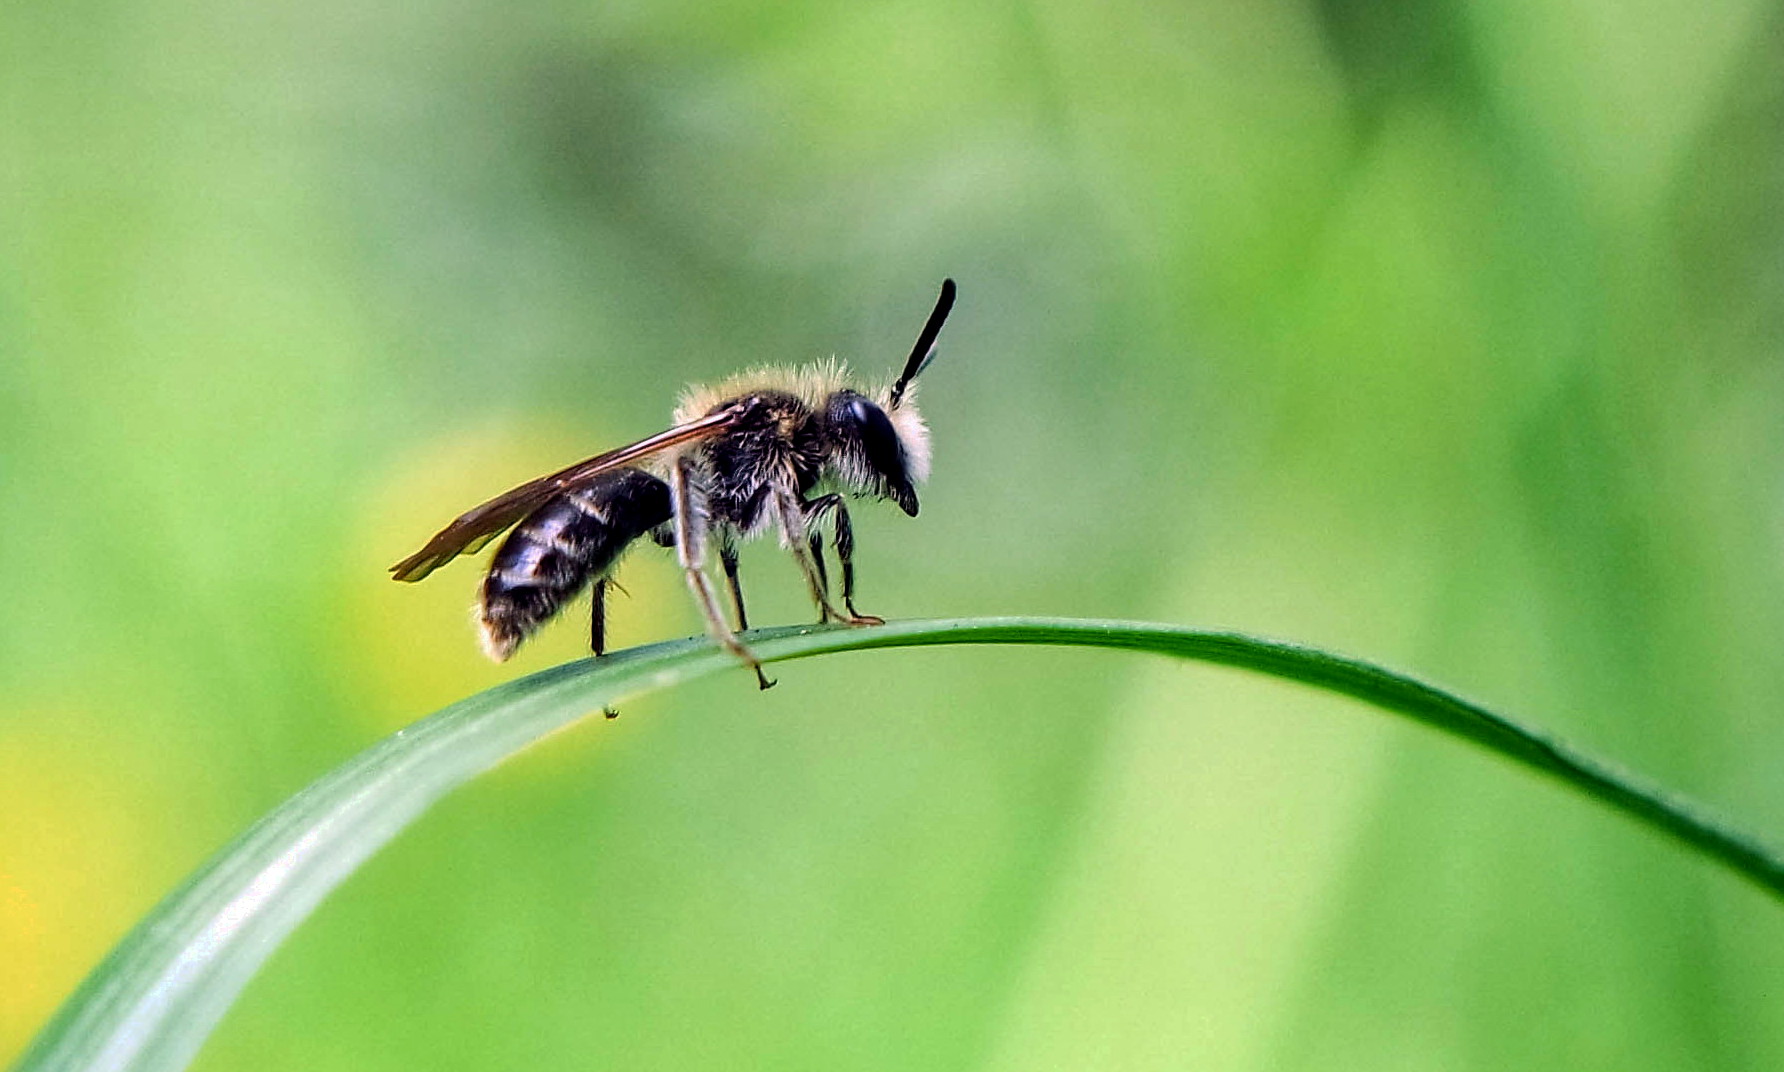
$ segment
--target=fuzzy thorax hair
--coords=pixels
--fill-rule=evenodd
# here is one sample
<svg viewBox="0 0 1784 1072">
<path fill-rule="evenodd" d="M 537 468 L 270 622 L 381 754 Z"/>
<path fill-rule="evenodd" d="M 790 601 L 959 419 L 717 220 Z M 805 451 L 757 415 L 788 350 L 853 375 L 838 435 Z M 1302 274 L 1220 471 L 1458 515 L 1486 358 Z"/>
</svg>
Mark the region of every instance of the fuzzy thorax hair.
<svg viewBox="0 0 1784 1072">
<path fill-rule="evenodd" d="M 930 434 L 917 405 L 918 383 L 908 383 L 898 408 L 889 408 L 890 383 L 865 388 L 857 386 L 848 367 L 834 358 L 793 368 L 770 366 L 752 368 L 710 385 L 693 385 L 684 391 L 674 412 L 674 424 L 684 424 L 707 414 L 722 403 L 758 391 L 782 391 L 799 398 L 815 412 L 820 412 L 831 395 L 846 388 L 860 391 L 885 412 L 903 446 L 907 471 L 913 484 L 921 484 L 927 481 L 931 466 Z"/>
</svg>

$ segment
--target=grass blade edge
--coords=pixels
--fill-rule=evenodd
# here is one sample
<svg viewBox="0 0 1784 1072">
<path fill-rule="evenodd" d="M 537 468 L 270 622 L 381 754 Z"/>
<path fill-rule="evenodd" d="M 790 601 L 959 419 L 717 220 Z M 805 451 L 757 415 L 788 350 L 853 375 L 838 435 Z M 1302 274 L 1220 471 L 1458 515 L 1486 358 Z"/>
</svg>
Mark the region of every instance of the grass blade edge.
<svg viewBox="0 0 1784 1072">
<path fill-rule="evenodd" d="M 22 1056 L 14 1072 L 166 1072 L 185 1067 L 261 964 L 322 900 L 366 860 L 447 793 L 542 738 L 624 697 L 738 666 L 703 638 L 660 643 L 555 667 L 462 700 L 362 751 L 269 813 L 219 852 L 144 918 L 67 1000 Z M 1558 740 L 1416 678 L 1331 652 L 1243 634 L 1147 623 L 1043 618 L 983 618 L 895 622 L 873 629 L 798 627 L 754 631 L 749 641 L 767 662 L 843 651 L 944 644 L 1047 644 L 1141 651 L 1251 670 L 1358 699 L 1468 740 L 1546 774 L 1672 836 L 1784 901 L 1784 859 L 1684 798 Z"/>
</svg>

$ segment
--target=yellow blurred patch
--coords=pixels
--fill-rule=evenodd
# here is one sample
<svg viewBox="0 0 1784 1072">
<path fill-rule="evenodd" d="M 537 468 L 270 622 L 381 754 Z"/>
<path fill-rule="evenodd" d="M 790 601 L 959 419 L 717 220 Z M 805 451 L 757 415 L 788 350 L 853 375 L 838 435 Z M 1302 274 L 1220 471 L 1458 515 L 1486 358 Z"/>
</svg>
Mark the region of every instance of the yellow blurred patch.
<svg viewBox="0 0 1784 1072">
<path fill-rule="evenodd" d="M 0 1066 L 9 1065 L 64 998 L 164 891 L 171 878 L 160 855 L 169 840 L 161 824 L 175 811 L 170 801 L 155 802 L 156 784 L 130 746 L 118 738 L 79 731 L 99 721 L 83 711 L 56 718 L 29 717 L 28 722 L 43 729 L 20 728 L 28 719 L 9 711 L 10 727 L 0 742 L 0 972 Z"/>
<path fill-rule="evenodd" d="M 581 429 L 505 424 L 453 432 L 398 460 L 372 487 L 357 524 L 349 561 L 378 563 L 378 572 L 352 578 L 339 601 L 347 665 L 355 668 L 367 718 L 380 730 L 394 730 L 442 706 L 498 683 L 589 654 L 587 596 L 575 601 L 505 664 L 491 663 L 479 650 L 472 622 L 474 591 L 493 548 L 455 561 L 420 583 L 404 584 L 389 580 L 382 568 L 408 554 L 466 509 L 546 472 L 620 444 L 622 437 Z M 645 540 L 623 560 L 617 578 L 627 594 L 613 593 L 608 606 L 608 646 L 620 648 L 684 633 L 681 583 L 662 550 Z"/>
</svg>

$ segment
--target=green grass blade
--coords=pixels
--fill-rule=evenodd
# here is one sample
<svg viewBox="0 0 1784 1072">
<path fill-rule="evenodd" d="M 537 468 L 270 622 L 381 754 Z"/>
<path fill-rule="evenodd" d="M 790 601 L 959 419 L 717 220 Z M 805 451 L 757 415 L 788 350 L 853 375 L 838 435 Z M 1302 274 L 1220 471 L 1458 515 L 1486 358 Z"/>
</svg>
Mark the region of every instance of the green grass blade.
<svg viewBox="0 0 1784 1072">
<path fill-rule="evenodd" d="M 260 965 L 330 891 L 446 793 L 556 730 L 630 695 L 724 670 L 737 672 L 737 663 L 704 640 L 683 640 L 637 648 L 546 670 L 459 702 L 369 748 L 281 805 L 227 846 L 138 925 L 67 1001 L 15 1067 L 18 1072 L 117 1070 L 148 1072 L 183 1068 Z M 1252 670 L 1353 697 L 1459 736 L 1552 776 L 1676 838 L 1784 900 L 1784 860 L 1682 798 L 1441 689 L 1374 665 L 1310 648 L 1238 634 L 1138 623 L 1029 618 L 897 622 L 873 629 L 791 628 L 756 631 L 749 640 L 765 661 L 780 661 L 839 651 L 941 644 L 1040 644 L 1114 648 L 1155 653 Z"/>
</svg>

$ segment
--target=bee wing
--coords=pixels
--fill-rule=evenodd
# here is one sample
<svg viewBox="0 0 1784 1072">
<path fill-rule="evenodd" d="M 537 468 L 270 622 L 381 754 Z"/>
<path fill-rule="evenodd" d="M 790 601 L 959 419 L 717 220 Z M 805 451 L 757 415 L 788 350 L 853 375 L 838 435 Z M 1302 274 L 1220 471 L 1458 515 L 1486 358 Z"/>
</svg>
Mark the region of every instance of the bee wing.
<svg viewBox="0 0 1784 1072">
<path fill-rule="evenodd" d="M 603 453 L 519 486 L 464 513 L 426 543 L 419 551 L 389 568 L 396 581 L 417 582 L 460 554 L 473 553 L 486 545 L 500 533 L 555 496 L 574 489 L 601 474 L 628 465 L 681 444 L 714 436 L 737 422 L 743 411 L 741 406 L 732 406 L 615 450 Z"/>
</svg>

